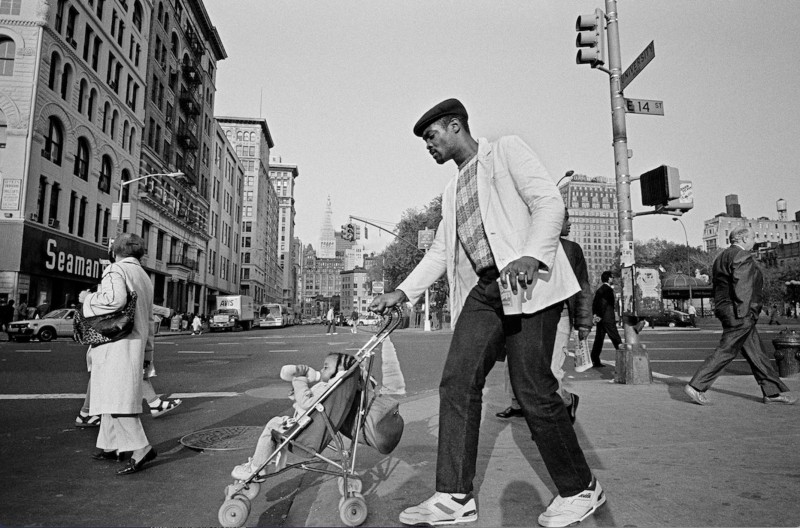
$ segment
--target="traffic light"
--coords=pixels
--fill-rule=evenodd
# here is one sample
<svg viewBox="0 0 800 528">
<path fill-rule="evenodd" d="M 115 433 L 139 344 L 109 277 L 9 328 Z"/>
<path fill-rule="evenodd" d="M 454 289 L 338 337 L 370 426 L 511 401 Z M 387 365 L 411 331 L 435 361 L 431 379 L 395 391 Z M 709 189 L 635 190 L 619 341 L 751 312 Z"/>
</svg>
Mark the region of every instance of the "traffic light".
<svg viewBox="0 0 800 528">
<path fill-rule="evenodd" d="M 596 9 L 594 14 L 579 16 L 576 21 L 576 30 L 578 33 L 576 40 L 576 45 L 579 49 L 577 53 L 576 60 L 576 64 L 590 64 L 592 68 L 605 64 L 604 51 L 604 28 L 605 16 L 602 10 Z"/>
<path fill-rule="evenodd" d="M 681 183 L 679 177 L 679 173 L 677 168 L 664 165 L 642 174 L 640 177 L 642 200 L 642 205 L 655 206 L 665 206 L 672 200 L 677 200 L 681 198 Z"/>
<path fill-rule="evenodd" d="M 346 226 L 347 230 L 347 240 L 352 241 L 356 240 L 355 239 L 355 229 L 353 224 L 349 222 Z"/>
<path fill-rule="evenodd" d="M 351 224 L 345 224 L 341 226 L 341 238 L 344 240 L 352 240 L 350 237 L 349 228 Z"/>
</svg>

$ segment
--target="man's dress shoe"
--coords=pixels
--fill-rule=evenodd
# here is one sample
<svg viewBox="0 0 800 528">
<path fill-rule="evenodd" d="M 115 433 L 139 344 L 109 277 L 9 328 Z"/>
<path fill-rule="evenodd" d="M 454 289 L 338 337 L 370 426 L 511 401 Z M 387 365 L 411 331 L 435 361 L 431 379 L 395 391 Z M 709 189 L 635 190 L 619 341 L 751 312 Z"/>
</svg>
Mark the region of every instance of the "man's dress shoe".
<svg viewBox="0 0 800 528">
<path fill-rule="evenodd" d="M 523 413 L 521 409 L 517 409 L 512 407 L 509 407 L 503 411 L 496 413 L 496 416 L 500 418 L 522 417 Z"/>
<path fill-rule="evenodd" d="M 142 458 L 141 460 L 137 461 L 132 458 L 124 468 L 118 471 L 117 470 L 117 475 L 127 475 L 135 473 L 141 471 L 146 463 L 151 461 L 156 458 L 157 454 L 154 448 L 151 448 Z"/>
</svg>

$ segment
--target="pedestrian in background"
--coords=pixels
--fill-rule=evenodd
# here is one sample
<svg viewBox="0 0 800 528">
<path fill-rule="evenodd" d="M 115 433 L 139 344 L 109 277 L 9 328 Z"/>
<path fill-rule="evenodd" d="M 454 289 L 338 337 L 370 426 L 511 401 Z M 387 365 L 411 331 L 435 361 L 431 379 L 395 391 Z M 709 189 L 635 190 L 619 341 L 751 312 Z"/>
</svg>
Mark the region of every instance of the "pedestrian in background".
<svg viewBox="0 0 800 528">
<path fill-rule="evenodd" d="M 763 393 L 762 403 L 794 404 L 798 400 L 784 393 L 789 391 L 788 387 L 782 382 L 762 347 L 756 324 L 763 304 L 763 275 L 751 251 L 755 240 L 753 232 L 747 226 L 733 229 L 729 236 L 730 246 L 715 259 L 712 272 L 715 314 L 722 324 L 722 334 L 718 347 L 707 358 L 684 388 L 687 395 L 697 404 L 704 405 L 710 403 L 705 394 L 726 366 L 732 362 L 741 351 L 750 365 L 751 370 Z"/>
<path fill-rule="evenodd" d="M 454 330 L 441 381 L 435 494 L 418 505 L 407 508 L 400 515 L 400 522 L 411 525 L 433 525 L 472 522 L 479 518 L 473 492 L 482 410 L 482 394 L 486 378 L 497 360 L 507 357 L 512 384 L 530 431 L 559 494 L 537 519 L 542 526 L 566 526 L 583 520 L 606 501 L 602 489 L 587 464 L 551 370 L 554 340 L 563 301 L 580 289 L 559 240 L 563 220 L 564 200 L 534 152 L 517 136 L 506 136 L 492 142 L 471 137 L 466 108 L 456 99 L 448 99 L 427 111 L 414 127 L 414 134 L 423 139 L 428 151 L 439 165 L 453 160 L 459 171 L 446 187 L 442 200 L 442 217 L 431 248 L 396 290 L 375 298 L 369 308 L 378 313 L 407 300 L 414 304 L 437 279 L 447 272 L 450 287 L 451 319 Z M 513 291 L 534 289 L 522 304 L 522 314 L 505 315 L 497 279 Z"/>
<path fill-rule="evenodd" d="M 359 313 L 355 310 L 354 310 L 351 315 L 351 320 L 350 318 L 351 326 L 351 333 L 356 334 L 357 332 L 357 326 L 359 317 Z"/>
<path fill-rule="evenodd" d="M 689 320 L 692 327 L 696 328 L 696 309 L 693 304 L 689 303 L 687 310 L 687 312 L 689 316 Z"/>
<path fill-rule="evenodd" d="M 579 402 L 579 396 L 568 391 L 564 386 L 564 371 L 563 366 L 567 356 L 569 342 L 573 329 L 577 329 L 579 342 L 587 339 L 592 327 L 592 313 L 591 309 L 592 297 L 585 258 L 580 245 L 567 239 L 571 230 L 571 223 L 568 210 L 565 206 L 564 220 L 560 236 L 560 242 L 567 256 L 573 271 L 579 283 L 581 290 L 569 298 L 562 309 L 561 316 L 559 320 L 551 365 L 551 369 L 559 384 L 559 392 L 567 409 L 571 422 L 575 423 L 577 410 Z M 505 374 L 506 378 L 505 383 L 506 391 L 512 402 L 507 409 L 496 414 L 499 418 L 507 418 L 515 416 L 522 416 L 522 411 L 511 387 L 508 369 L 506 364 Z"/>
<path fill-rule="evenodd" d="M 776 324 L 774 325 L 778 325 L 782 324 L 778 321 L 778 308 L 776 304 L 774 304 L 769 312 L 769 320 L 768 324 L 771 325 Z"/>
<path fill-rule="evenodd" d="M 0 306 L 0 328 L 2 331 L 9 332 L 10 330 L 10 323 L 13 322 L 15 309 L 14 308 L 14 300 L 8 300 L 7 302 L 3 302 Z"/>
<path fill-rule="evenodd" d="M 594 315 L 593 320 L 596 324 L 596 332 L 591 354 L 592 363 L 595 368 L 603 367 L 600 357 L 606 336 L 607 334 L 616 350 L 619 350 L 622 341 L 618 332 L 616 324 L 615 312 L 614 277 L 611 271 L 604 271 L 601 275 L 602 285 L 596 290 L 592 306 L 592 310 Z"/>
<path fill-rule="evenodd" d="M 201 335 L 202 333 L 202 321 L 199 315 L 195 314 L 193 319 L 192 322 L 192 335 Z"/>
<path fill-rule="evenodd" d="M 157 453 L 148 440 L 141 423 L 140 416 L 142 409 L 142 369 L 146 358 L 152 354 L 154 339 L 152 320 L 153 284 L 139 262 L 145 251 L 144 239 L 128 232 L 115 239 L 112 248 L 114 263 L 106 267 L 103 273 L 102 281 L 96 293 L 81 292 L 79 299 L 83 312 L 87 317 L 115 312 L 126 305 L 129 290 L 137 292 L 137 300 L 133 331 L 118 341 L 90 347 L 87 362 L 91 371 L 90 382 L 90 415 L 102 415 L 97 442 L 98 452 L 93 455 L 98 460 L 115 460 L 124 452 L 132 451 L 130 462 L 116 474 L 127 475 L 141 471 L 147 463 L 156 458 Z"/>
<path fill-rule="evenodd" d="M 28 318 L 27 314 L 28 310 L 27 304 L 24 300 L 20 300 L 19 304 L 17 306 L 14 319 L 15 321 L 24 320 Z"/>
<path fill-rule="evenodd" d="M 327 323 L 327 330 L 326 335 L 337 335 L 336 328 L 335 312 L 333 307 L 331 306 L 328 310 L 326 315 Z"/>
</svg>

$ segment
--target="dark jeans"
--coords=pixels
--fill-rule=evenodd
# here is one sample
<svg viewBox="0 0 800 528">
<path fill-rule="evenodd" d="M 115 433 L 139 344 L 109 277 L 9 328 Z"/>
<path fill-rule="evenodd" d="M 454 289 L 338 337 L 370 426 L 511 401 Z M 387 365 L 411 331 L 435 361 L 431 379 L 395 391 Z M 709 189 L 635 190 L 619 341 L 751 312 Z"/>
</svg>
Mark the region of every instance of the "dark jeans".
<svg viewBox="0 0 800 528">
<path fill-rule="evenodd" d="M 453 493 L 467 493 L 472 491 L 475 474 L 482 406 L 482 393 L 486 378 L 497 360 L 506 354 L 512 386 L 534 440 L 551 477 L 562 496 L 576 495 L 589 486 L 592 476 L 561 398 L 558 393 L 558 383 L 551 370 L 552 350 L 563 303 L 558 303 L 532 315 L 504 316 L 495 273 L 482 278 L 470 293 L 457 322 L 440 384 L 440 412 L 436 491 Z"/>
<path fill-rule="evenodd" d="M 593 364 L 600 364 L 600 356 L 603 346 L 605 337 L 607 334 L 616 350 L 618 349 L 622 341 L 614 321 L 600 320 L 596 326 L 596 334 L 591 353 L 591 359 Z"/>
<path fill-rule="evenodd" d="M 744 319 L 729 319 L 726 323 L 723 319 L 723 330 L 719 345 L 712 354 L 708 356 L 689 382 L 690 386 L 701 392 L 707 391 L 725 367 L 733 361 L 740 351 L 748 362 L 755 378 L 765 396 L 775 396 L 782 392 L 789 391 L 788 387 L 781 381 L 775 369 L 763 350 L 756 326 L 756 321 L 749 316 Z M 741 322 L 738 326 L 727 326 L 725 325 Z"/>
</svg>

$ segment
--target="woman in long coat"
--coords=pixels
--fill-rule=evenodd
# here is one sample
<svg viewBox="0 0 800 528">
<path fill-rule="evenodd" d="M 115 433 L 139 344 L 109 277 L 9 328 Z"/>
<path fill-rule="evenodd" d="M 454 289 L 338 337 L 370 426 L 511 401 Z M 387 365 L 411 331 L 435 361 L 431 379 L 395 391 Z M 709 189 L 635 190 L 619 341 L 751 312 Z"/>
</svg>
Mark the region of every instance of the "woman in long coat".
<svg viewBox="0 0 800 528">
<path fill-rule="evenodd" d="M 92 346 L 88 354 L 91 372 L 90 383 L 91 398 L 90 415 L 102 415 L 96 446 L 101 450 L 93 455 L 97 459 L 117 459 L 121 453 L 131 451 L 131 459 L 126 467 L 118 471 L 119 476 L 139 472 L 145 464 L 156 457 L 156 452 L 149 443 L 139 417 L 142 411 L 142 385 L 143 365 L 146 358 L 152 358 L 154 340 L 152 311 L 154 291 L 151 281 L 139 262 L 145 251 L 144 239 L 136 235 L 127 233 L 116 238 L 112 247 L 115 262 L 105 269 L 101 283 L 96 293 L 81 292 L 82 311 L 86 317 L 115 312 L 125 306 L 129 291 L 136 291 L 137 299 L 133 331 L 120 340 L 102 345 Z"/>
</svg>

